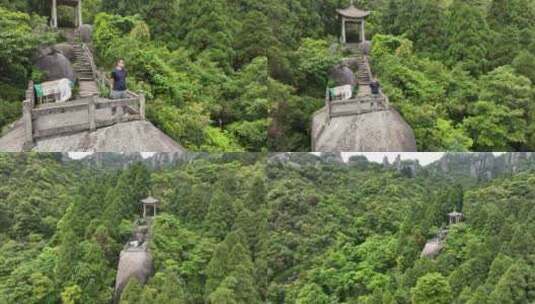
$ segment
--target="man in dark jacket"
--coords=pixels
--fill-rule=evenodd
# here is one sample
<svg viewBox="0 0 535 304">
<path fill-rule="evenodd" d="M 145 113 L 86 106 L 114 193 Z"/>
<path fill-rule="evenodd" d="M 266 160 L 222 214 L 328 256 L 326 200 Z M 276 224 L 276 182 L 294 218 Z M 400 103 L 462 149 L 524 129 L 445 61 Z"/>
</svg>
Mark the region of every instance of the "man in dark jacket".
<svg viewBox="0 0 535 304">
<path fill-rule="evenodd" d="M 380 85 L 378 81 L 374 78 L 370 83 L 371 94 L 372 93 L 374 95 L 378 95 L 380 92 Z"/>
<path fill-rule="evenodd" d="M 126 80 L 127 76 L 127 72 L 125 68 L 125 63 L 123 59 L 119 59 L 117 63 L 111 74 L 112 78 L 113 85 L 112 86 L 111 99 L 124 99 L 128 98 Z"/>
</svg>

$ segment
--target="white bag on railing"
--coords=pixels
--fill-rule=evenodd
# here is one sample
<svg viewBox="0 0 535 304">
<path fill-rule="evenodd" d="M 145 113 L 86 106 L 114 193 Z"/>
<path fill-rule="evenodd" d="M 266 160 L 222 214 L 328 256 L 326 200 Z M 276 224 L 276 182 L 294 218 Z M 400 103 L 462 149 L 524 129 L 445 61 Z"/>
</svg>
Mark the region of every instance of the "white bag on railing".
<svg viewBox="0 0 535 304">
<path fill-rule="evenodd" d="M 353 87 L 350 85 L 346 85 L 342 86 L 336 87 L 330 89 L 331 96 L 332 100 L 346 100 L 351 99 L 352 95 Z"/>
<path fill-rule="evenodd" d="M 72 96 L 72 90 L 71 81 L 66 78 L 58 80 L 47 82 L 42 83 L 35 86 L 37 97 L 42 97 L 53 96 L 56 102 L 65 102 L 69 100 Z"/>
</svg>

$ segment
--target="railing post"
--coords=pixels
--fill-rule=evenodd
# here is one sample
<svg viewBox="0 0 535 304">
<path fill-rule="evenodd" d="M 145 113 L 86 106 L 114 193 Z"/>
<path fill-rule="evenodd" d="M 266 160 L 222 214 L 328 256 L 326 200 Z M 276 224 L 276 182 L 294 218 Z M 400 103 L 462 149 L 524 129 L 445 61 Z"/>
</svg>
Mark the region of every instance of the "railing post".
<svg viewBox="0 0 535 304">
<path fill-rule="evenodd" d="M 95 106 L 96 108 L 97 95 L 95 94 L 89 99 L 88 106 L 88 110 L 89 126 L 90 132 L 94 132 L 96 129 Z"/>
<path fill-rule="evenodd" d="M 124 114 L 124 108 L 122 104 L 120 102 L 119 105 L 116 106 L 116 120 L 115 118 L 116 123 L 118 123 L 123 122 Z"/>
<path fill-rule="evenodd" d="M 24 151 L 28 151 L 32 150 L 34 146 L 33 129 L 32 116 L 32 112 L 33 106 L 32 101 L 26 99 L 23 103 L 23 118 L 25 130 L 25 140 L 23 148 Z"/>
<path fill-rule="evenodd" d="M 326 97 L 327 115 L 327 120 L 329 123 L 331 118 L 332 112 L 332 107 L 330 95 L 329 89 L 327 86 L 326 93 Z"/>
<path fill-rule="evenodd" d="M 32 108 L 35 106 L 35 100 L 36 102 L 34 87 L 34 81 L 32 80 L 30 81 L 29 82 L 28 87 L 25 94 L 25 100 L 27 100 L 31 102 Z"/>
<path fill-rule="evenodd" d="M 34 139 L 33 124 L 32 111 L 35 105 L 34 81 L 29 81 L 27 89 L 25 93 L 25 99 L 23 102 L 23 119 L 25 130 L 25 139 L 23 149 L 25 151 L 29 151 L 33 149 L 34 145 Z"/>
<path fill-rule="evenodd" d="M 144 93 L 141 93 L 139 96 L 139 108 L 141 120 L 145 120 L 146 119 L 145 112 L 146 102 Z"/>
</svg>

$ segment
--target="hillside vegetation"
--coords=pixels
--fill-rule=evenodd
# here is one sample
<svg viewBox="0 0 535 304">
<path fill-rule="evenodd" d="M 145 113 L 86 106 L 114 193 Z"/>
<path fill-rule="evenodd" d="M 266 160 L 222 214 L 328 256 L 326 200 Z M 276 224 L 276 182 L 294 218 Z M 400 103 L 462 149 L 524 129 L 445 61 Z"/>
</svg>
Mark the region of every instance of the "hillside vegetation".
<svg viewBox="0 0 535 304">
<path fill-rule="evenodd" d="M 0 155 L 0 303 L 109 303 L 112 297 L 119 252 L 131 234 L 135 220 L 141 213 L 139 200 L 150 193 L 162 201 L 161 209 L 152 224 L 151 248 L 155 273 L 145 286 L 132 279 L 121 296 L 120 303 L 297 303 L 301 304 L 354 303 L 468 303 L 472 304 L 533 303 L 535 291 L 534 231 L 535 173 L 527 171 L 485 182 L 474 181 L 465 189 L 442 173 L 424 168 L 415 176 L 356 158 L 347 165 L 306 154 L 293 155 L 292 163 L 275 161 L 260 155 L 238 155 L 200 156 L 196 159 L 160 169 L 150 169 L 138 163 L 121 170 L 88 169 L 85 165 L 71 161 L 66 164 L 55 155 Z M 456 209 L 466 214 L 466 222 L 451 227 L 443 251 L 434 259 L 419 257 L 424 244 L 446 225 L 447 213 Z"/>
</svg>

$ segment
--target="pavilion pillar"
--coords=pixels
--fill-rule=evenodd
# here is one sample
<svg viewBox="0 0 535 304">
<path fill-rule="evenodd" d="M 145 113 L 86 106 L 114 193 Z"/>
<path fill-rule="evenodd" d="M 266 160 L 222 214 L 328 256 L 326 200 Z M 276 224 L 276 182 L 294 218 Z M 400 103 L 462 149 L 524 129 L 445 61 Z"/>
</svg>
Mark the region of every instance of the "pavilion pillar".
<svg viewBox="0 0 535 304">
<path fill-rule="evenodd" d="M 342 17 L 342 23 L 341 36 L 341 40 L 342 44 L 345 44 L 346 42 L 346 21 L 344 17 Z"/>
<path fill-rule="evenodd" d="M 52 0 L 52 5 L 51 20 L 51 24 L 53 28 L 57 28 L 58 27 L 57 12 L 57 0 Z"/>
<path fill-rule="evenodd" d="M 155 218 L 157 214 L 157 209 L 156 211 L 157 208 L 155 204 L 153 208 L 154 210 L 154 214 L 153 212 L 154 216 Z"/>
<path fill-rule="evenodd" d="M 75 28 L 79 26 L 78 23 L 79 25 L 78 18 L 78 11 L 76 6 L 74 9 L 74 26 Z"/>
<path fill-rule="evenodd" d="M 82 0 L 80 0 L 78 1 L 77 10 L 77 16 L 78 27 L 81 27 L 83 25 L 82 14 Z"/>
<path fill-rule="evenodd" d="M 365 21 L 366 20 L 362 19 L 360 24 L 362 25 L 360 26 L 361 32 L 361 42 L 366 42 L 365 31 Z"/>
<path fill-rule="evenodd" d="M 143 208 L 143 218 L 146 218 L 146 206 L 144 203 Z"/>
</svg>

